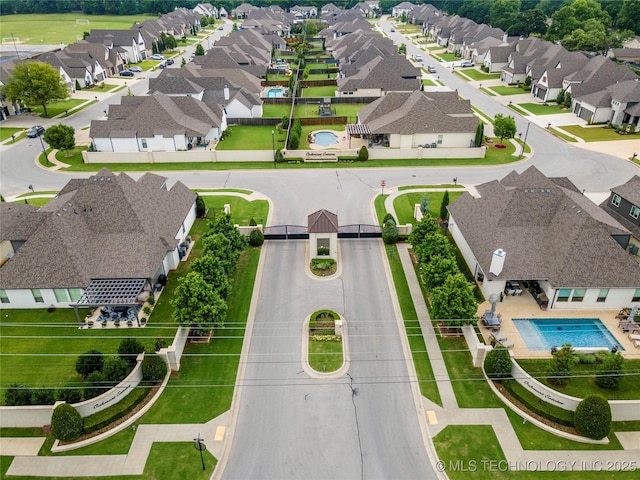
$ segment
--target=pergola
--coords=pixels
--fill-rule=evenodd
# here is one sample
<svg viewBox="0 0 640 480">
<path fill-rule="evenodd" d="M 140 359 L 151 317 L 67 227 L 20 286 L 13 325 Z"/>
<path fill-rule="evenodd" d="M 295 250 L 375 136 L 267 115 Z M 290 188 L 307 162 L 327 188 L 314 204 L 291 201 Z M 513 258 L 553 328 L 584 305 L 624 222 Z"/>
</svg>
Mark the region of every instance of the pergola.
<svg viewBox="0 0 640 480">
<path fill-rule="evenodd" d="M 349 148 L 351 148 L 351 135 L 358 135 L 363 137 L 364 139 L 366 135 L 370 135 L 371 133 L 369 126 L 365 124 L 346 124 L 346 130 L 349 136 Z"/>
<path fill-rule="evenodd" d="M 74 310 L 79 323 L 82 323 L 77 309 L 81 307 L 116 306 L 133 306 L 138 305 L 138 298 L 143 289 L 147 279 L 139 278 L 130 278 L 128 279 L 93 279 L 87 287 L 79 301 L 73 305 Z"/>
</svg>

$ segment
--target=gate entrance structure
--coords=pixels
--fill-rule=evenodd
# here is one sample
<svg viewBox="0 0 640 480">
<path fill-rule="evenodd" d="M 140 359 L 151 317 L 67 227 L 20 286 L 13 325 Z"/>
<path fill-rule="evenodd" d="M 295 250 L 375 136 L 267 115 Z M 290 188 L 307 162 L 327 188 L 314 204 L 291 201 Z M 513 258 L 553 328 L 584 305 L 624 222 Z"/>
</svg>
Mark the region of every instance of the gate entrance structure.
<svg viewBox="0 0 640 480">
<path fill-rule="evenodd" d="M 263 232 L 265 240 L 309 239 L 309 234 L 306 226 L 292 225 L 280 225 L 276 226 L 265 227 Z M 377 225 L 367 224 L 354 224 L 350 225 L 339 226 L 337 238 L 381 238 L 382 234 L 382 227 Z"/>
<path fill-rule="evenodd" d="M 348 225 L 340 226 L 338 230 L 338 238 L 381 238 L 382 234 L 382 227 L 378 225 L 366 224 L 354 224 Z"/>
</svg>

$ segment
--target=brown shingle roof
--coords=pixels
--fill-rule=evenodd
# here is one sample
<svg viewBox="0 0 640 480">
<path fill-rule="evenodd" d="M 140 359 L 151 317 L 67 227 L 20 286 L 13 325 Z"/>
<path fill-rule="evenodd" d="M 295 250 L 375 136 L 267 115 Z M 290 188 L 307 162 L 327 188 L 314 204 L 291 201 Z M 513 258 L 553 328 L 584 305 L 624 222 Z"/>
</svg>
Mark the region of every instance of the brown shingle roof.
<svg viewBox="0 0 640 480">
<path fill-rule="evenodd" d="M 338 232 L 338 219 L 337 214 L 332 213 L 324 209 L 318 211 L 313 213 L 308 216 L 308 233 L 334 233 Z"/>
</svg>

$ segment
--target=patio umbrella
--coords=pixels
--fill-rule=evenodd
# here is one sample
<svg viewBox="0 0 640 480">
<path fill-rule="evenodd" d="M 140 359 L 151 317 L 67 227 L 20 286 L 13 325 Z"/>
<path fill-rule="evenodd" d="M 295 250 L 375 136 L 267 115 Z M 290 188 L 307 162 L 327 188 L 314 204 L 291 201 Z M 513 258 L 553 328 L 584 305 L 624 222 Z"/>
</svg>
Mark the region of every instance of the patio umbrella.
<svg viewBox="0 0 640 480">
<path fill-rule="evenodd" d="M 629 322 L 633 322 L 636 315 L 638 311 L 638 307 L 637 305 L 633 307 L 629 315 L 628 320 Z"/>
</svg>

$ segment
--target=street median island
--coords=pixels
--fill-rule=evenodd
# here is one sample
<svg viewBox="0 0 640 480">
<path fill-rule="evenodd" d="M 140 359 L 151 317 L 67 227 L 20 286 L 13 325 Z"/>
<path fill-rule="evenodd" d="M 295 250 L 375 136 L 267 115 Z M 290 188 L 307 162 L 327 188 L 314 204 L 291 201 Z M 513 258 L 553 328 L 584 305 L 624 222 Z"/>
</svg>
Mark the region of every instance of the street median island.
<svg viewBox="0 0 640 480">
<path fill-rule="evenodd" d="M 345 365 L 345 357 L 343 337 L 343 318 L 337 313 L 330 310 L 318 310 L 310 315 L 308 319 L 308 326 L 305 333 L 308 339 L 307 348 L 307 362 L 310 368 L 315 372 L 319 374 L 332 374 L 342 369 Z"/>
</svg>

